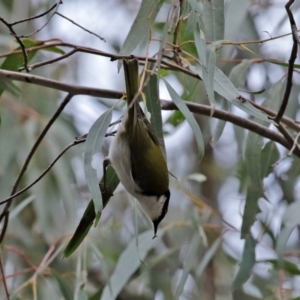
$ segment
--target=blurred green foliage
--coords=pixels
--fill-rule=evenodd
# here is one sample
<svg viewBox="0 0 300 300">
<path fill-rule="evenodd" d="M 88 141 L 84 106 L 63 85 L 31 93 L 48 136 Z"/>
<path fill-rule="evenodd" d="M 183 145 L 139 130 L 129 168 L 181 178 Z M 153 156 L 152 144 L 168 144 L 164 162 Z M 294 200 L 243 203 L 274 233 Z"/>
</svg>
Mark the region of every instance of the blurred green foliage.
<svg viewBox="0 0 300 300">
<path fill-rule="evenodd" d="M 87 33 L 70 23 L 72 30 L 66 30 L 56 14 L 43 30 L 23 40 L 25 47 L 41 46 L 40 50 L 28 51 L 29 64 L 57 58 L 69 51 L 68 47 L 43 47 L 49 39 L 63 40 L 109 52 L 116 48 L 124 55 L 153 56 L 164 49 L 163 61 L 168 61 L 169 65 L 159 64 L 150 77 L 157 93 L 158 79 L 163 78 L 173 87 L 172 94 L 182 111 L 176 110 L 162 114 L 163 126 L 158 125 L 161 121 L 157 94 L 151 98 L 150 83 L 144 90 L 146 98 L 157 105 L 147 105 L 159 134 L 166 133 L 165 142 L 170 172 L 177 177 L 171 180 L 171 200 L 168 214 L 159 230 L 158 238 L 152 240 L 151 224 L 122 188 L 117 188 L 113 195 L 102 195 L 108 202 L 96 227 L 92 227 L 95 216 L 90 194 L 84 177 L 83 146 L 79 144 L 67 151 L 41 181 L 13 200 L 8 227 L 0 252 L 2 268 L 5 272 L 5 284 L 1 273 L 0 298 L 5 300 L 6 288 L 12 299 L 158 299 L 202 299 L 206 300 L 219 299 L 299 299 L 299 181 L 300 169 L 299 158 L 289 153 L 288 149 L 243 128 L 199 114 L 184 114 L 183 100 L 222 109 L 275 130 L 266 116 L 247 102 L 237 101 L 235 96 L 243 91 L 264 91 L 260 93 L 242 93 L 245 97 L 277 112 L 286 84 L 285 79 L 290 49 L 281 51 L 281 46 L 291 45 L 291 36 L 277 38 L 283 24 L 289 25 L 283 2 L 275 3 L 264 1 L 183 0 L 177 6 L 171 1 L 136 2 L 115 0 L 106 3 L 97 1 L 64 3 L 59 9 L 63 14 L 96 32 L 101 32 L 108 44 L 97 44 Z M 64 94 L 56 90 L 26 83 L 0 80 L 0 107 L 2 123 L 0 129 L 0 201 L 10 195 L 14 183 L 34 142 L 57 108 Z M 86 96 L 75 96 L 44 138 L 22 178 L 19 189 L 25 187 L 38 177 L 69 143 L 92 126 L 94 120 L 104 112 L 101 100 Z M 92 64 L 85 53 L 78 53 L 59 61 L 33 70 L 32 74 L 76 85 L 87 83 L 91 86 L 123 91 L 124 87 L 122 72 L 118 75 L 117 64 L 109 64 L 94 54 Z M 50 1 L 12 1 L 0 1 L 0 16 L 9 22 L 44 13 L 54 3 Z M 0 69 L 16 71 L 24 65 L 22 53 L 6 54 L 20 48 L 6 26 L 0 21 Z M 300 83 L 295 78 L 289 104 L 285 117 L 292 121 L 298 118 Z M 14 28 L 19 35 L 37 31 L 50 18 L 48 13 L 37 20 L 25 21 Z M 93 166 L 102 173 L 102 161 L 109 138 L 105 138 L 101 155 L 94 155 Z M 296 141 L 298 124 L 294 122 L 294 126 L 284 125 L 291 137 Z M 269 27 L 263 20 L 270 18 L 272 39 L 263 43 L 257 41 L 268 38 Z M 204 148 L 205 154 L 200 163 L 198 149 Z M 189 75 L 189 70 L 202 77 L 203 81 Z M 117 187 L 118 180 L 110 182 L 112 191 Z M 255 41 L 242 48 L 242 41 Z M 280 60 L 280 65 L 269 62 L 274 58 Z M 296 12 L 300 6 L 298 2 L 292 7 Z M 281 17 L 273 18 L 280 9 Z M 149 36 L 153 39 L 148 49 Z M 181 67 L 174 71 L 172 65 Z M 107 110 L 110 100 L 105 100 Z M 122 17 L 118 22 L 117 11 Z M 193 124 L 192 130 L 187 124 Z"/>
</svg>

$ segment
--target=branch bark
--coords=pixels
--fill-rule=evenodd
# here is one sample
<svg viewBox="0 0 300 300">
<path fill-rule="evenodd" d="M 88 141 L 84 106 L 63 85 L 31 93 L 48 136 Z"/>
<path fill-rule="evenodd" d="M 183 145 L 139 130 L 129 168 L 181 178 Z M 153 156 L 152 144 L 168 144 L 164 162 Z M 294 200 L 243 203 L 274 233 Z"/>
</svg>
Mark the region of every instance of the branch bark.
<svg viewBox="0 0 300 300">
<path fill-rule="evenodd" d="M 113 99 L 119 99 L 123 96 L 123 92 L 112 90 L 101 89 L 90 87 L 68 84 L 34 75 L 4 70 L 0 70 L 0 79 L 14 80 L 51 88 L 61 91 L 67 92 L 73 95 L 87 95 L 97 97 Z M 247 129 L 276 142 L 280 144 L 290 151 L 292 146 L 290 141 L 286 140 L 284 136 L 266 127 L 260 125 L 248 119 L 243 118 L 226 111 L 218 109 L 215 109 L 212 117 L 230 122 L 240 127 Z M 186 104 L 192 112 L 208 116 L 211 116 L 211 107 L 206 105 L 199 104 L 188 102 Z M 161 100 L 162 109 L 167 110 L 176 110 L 177 108 L 175 104 L 171 101 Z M 293 154 L 300 158 L 300 152 L 297 146 Z M 299 129 L 297 125 L 292 120 L 287 118 L 287 120 Z M 255 106 L 263 110 L 257 103 Z M 274 111 L 272 115 L 276 114 Z M 284 118 L 282 120 L 284 123 Z"/>
</svg>

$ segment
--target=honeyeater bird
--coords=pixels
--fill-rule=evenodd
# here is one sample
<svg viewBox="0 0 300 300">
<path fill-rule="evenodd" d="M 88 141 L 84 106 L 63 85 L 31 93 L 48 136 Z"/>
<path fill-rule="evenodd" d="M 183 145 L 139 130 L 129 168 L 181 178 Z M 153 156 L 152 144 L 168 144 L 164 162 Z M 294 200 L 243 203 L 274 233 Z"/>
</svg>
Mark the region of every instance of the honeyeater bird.
<svg viewBox="0 0 300 300">
<path fill-rule="evenodd" d="M 111 144 L 109 150 L 108 158 L 106 159 L 105 164 L 111 163 L 124 187 L 139 203 L 142 209 L 152 221 L 154 225 L 154 236 L 155 238 L 158 226 L 167 213 L 170 198 L 169 183 L 169 174 L 166 159 L 154 131 L 139 104 L 142 99 L 138 91 L 139 87 L 138 59 L 132 59 L 130 60 L 123 60 L 126 88 L 127 107 L 123 119 Z"/>
</svg>

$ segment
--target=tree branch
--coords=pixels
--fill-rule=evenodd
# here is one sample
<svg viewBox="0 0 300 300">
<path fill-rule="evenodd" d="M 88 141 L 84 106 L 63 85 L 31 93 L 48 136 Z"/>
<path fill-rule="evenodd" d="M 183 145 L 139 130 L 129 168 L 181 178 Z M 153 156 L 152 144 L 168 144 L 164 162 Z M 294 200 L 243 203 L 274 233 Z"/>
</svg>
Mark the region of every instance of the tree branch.
<svg viewBox="0 0 300 300">
<path fill-rule="evenodd" d="M 97 97 L 101 97 L 113 99 L 118 99 L 122 97 L 123 93 L 109 90 L 93 88 L 94 87 L 87 87 L 69 84 L 63 83 L 50 79 L 34 75 L 4 70 L 0 69 L 0 79 L 13 80 L 41 86 L 50 88 L 69 93 L 73 95 L 87 95 Z"/>
<path fill-rule="evenodd" d="M 26 74 L 10 71 L 0 70 L 0 79 L 10 79 L 51 88 L 70 93 L 73 95 L 87 95 L 96 97 L 100 97 L 112 99 L 119 99 L 123 96 L 123 92 L 118 91 L 94 88 L 68 84 L 34 75 Z M 276 132 L 247 119 L 239 117 L 226 111 L 215 109 L 213 117 L 227 121 L 239 126 L 255 132 L 262 136 L 279 143 L 289 150 L 292 146 L 284 137 Z M 192 112 L 209 116 L 211 113 L 211 107 L 204 105 L 194 103 L 186 102 L 186 104 Z M 161 100 L 162 108 L 166 110 L 174 110 L 178 108 L 172 102 Z M 289 124 L 293 123 L 294 129 L 299 130 L 298 126 L 289 118 L 283 118 L 282 121 L 286 120 Z M 256 107 L 262 110 L 266 110 L 255 103 Z M 299 152 L 295 149 L 295 155 L 299 157 Z M 275 114 L 273 111 L 268 110 L 266 111 Z"/>
<path fill-rule="evenodd" d="M 286 149 L 290 150 L 292 146 L 290 144 L 282 135 L 268 128 L 248 119 L 243 118 L 232 114 L 226 111 L 218 109 L 213 109 L 213 114 L 210 106 L 195 103 L 185 102 L 191 112 L 203 115 L 210 116 L 212 113 L 212 117 L 226 121 L 227 121 L 238 126 L 249 130 L 278 143 L 285 147 Z M 178 109 L 174 103 L 170 101 L 161 100 L 161 106 L 163 110 L 171 110 Z M 297 147 L 293 153 L 300 159 L 300 152 Z"/>
<path fill-rule="evenodd" d="M 291 27 L 293 40 L 293 45 L 289 61 L 286 90 L 285 91 L 281 106 L 274 120 L 278 125 L 286 109 L 289 99 L 289 98 L 293 83 L 292 80 L 293 78 L 294 64 L 297 57 L 298 43 L 299 39 L 297 35 L 297 27 L 292 13 L 290 9 L 290 7 L 294 2 L 294 0 L 289 0 L 285 6 L 289 19 Z"/>
</svg>

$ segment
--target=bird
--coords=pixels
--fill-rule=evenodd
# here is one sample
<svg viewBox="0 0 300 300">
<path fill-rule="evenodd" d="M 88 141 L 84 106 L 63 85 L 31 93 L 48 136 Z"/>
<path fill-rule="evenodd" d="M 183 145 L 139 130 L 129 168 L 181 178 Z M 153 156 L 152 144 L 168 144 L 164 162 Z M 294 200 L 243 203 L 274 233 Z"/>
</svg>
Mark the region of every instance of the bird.
<svg viewBox="0 0 300 300">
<path fill-rule="evenodd" d="M 154 239 L 157 235 L 158 225 L 164 218 L 167 213 L 170 199 L 169 180 L 169 173 L 166 160 L 158 139 L 148 119 L 139 104 L 142 99 L 141 91 L 139 93 L 139 66 L 138 59 L 123 59 L 123 65 L 125 78 L 127 106 L 122 121 L 110 146 L 108 156 L 104 161 L 104 172 L 107 165 L 111 164 L 124 188 L 137 200 L 141 208 L 153 223 L 154 229 Z"/>
</svg>

